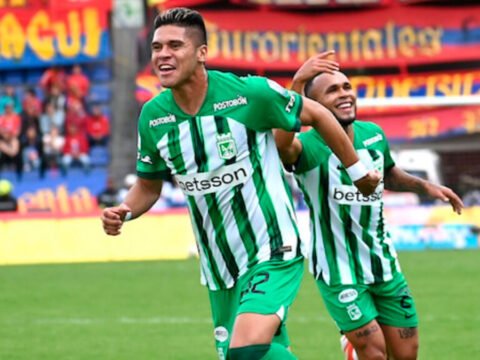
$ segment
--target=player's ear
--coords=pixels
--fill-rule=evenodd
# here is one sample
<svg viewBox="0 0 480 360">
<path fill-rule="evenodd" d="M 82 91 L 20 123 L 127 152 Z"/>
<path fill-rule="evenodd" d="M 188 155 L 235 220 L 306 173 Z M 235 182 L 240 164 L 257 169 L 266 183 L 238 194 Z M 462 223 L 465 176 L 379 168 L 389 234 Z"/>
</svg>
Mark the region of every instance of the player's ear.
<svg viewBox="0 0 480 360">
<path fill-rule="evenodd" d="M 208 51 L 207 45 L 200 45 L 197 49 L 197 60 L 202 63 L 204 63 L 206 62 L 207 54 L 207 49 Z"/>
</svg>

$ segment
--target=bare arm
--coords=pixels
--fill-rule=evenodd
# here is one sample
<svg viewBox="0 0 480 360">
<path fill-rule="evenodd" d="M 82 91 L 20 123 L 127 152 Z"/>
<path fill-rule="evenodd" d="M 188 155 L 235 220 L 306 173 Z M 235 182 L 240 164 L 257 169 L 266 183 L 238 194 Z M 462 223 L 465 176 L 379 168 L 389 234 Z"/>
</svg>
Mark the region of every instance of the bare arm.
<svg viewBox="0 0 480 360">
<path fill-rule="evenodd" d="M 427 195 L 432 198 L 439 199 L 445 202 L 449 202 L 456 213 L 460 214 L 464 206 L 462 200 L 450 188 L 440 185 L 435 184 L 415 176 L 408 174 L 397 166 L 394 166 L 385 174 L 384 179 L 385 188 L 388 190 L 400 192 L 413 192 L 417 194 Z"/>
<path fill-rule="evenodd" d="M 339 70 L 339 64 L 335 61 L 326 59 L 330 56 L 334 54 L 334 51 L 328 51 L 313 56 L 306 61 L 298 70 L 294 75 L 291 89 L 300 94 L 304 95 L 304 89 L 307 82 L 321 72 L 333 73 L 333 71 Z M 297 161 L 302 149 L 302 145 L 300 141 L 295 138 L 295 134 L 278 128 L 275 132 L 275 139 L 279 152 L 281 158 L 284 164 L 289 165 L 293 164 Z"/>
<path fill-rule="evenodd" d="M 302 125 L 313 127 L 324 139 L 327 144 L 338 157 L 343 164 L 347 167 L 355 163 L 359 160 L 357 155 L 346 133 L 334 117 L 330 111 L 320 104 L 314 101 L 304 97 L 302 110 L 300 116 Z M 281 130 L 276 130 L 275 135 L 276 144 L 282 161 L 286 164 L 294 164 L 298 159 L 302 150 L 302 145 L 300 141 L 294 137 L 294 133 Z"/>
<path fill-rule="evenodd" d="M 302 111 L 300 116 L 302 125 L 311 126 L 318 132 L 347 169 L 353 165 L 360 165 L 359 159 L 351 142 L 346 133 L 334 117 L 330 111 L 320 104 L 307 98 L 303 98 L 303 104 Z M 276 131 L 275 138 L 281 159 L 286 164 L 294 164 L 298 159 L 302 150 L 302 145 L 300 141 L 287 132 Z M 375 190 L 381 178 L 380 174 L 376 171 L 367 171 L 364 176 L 357 179 L 353 182 L 362 194 L 368 196 Z"/>
<path fill-rule="evenodd" d="M 123 203 L 118 206 L 103 209 L 102 218 L 103 227 L 106 234 L 111 235 L 119 235 L 122 226 L 125 221 L 128 220 L 139 217 L 153 206 L 160 196 L 163 182 L 160 180 L 150 180 L 138 178 L 136 182 L 128 192 Z"/>
<path fill-rule="evenodd" d="M 306 126 L 310 126 L 316 130 L 322 137 L 330 148 L 340 160 L 345 167 L 348 167 L 357 162 L 359 159 L 351 142 L 348 136 L 331 112 L 322 105 L 310 99 L 304 97 L 302 111 L 300 116 L 302 125 Z"/>
</svg>

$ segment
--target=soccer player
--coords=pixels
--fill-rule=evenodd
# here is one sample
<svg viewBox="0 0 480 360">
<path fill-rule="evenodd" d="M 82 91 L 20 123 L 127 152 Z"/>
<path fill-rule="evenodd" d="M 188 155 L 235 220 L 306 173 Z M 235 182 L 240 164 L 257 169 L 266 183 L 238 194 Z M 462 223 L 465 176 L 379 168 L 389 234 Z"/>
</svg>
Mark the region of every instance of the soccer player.
<svg viewBox="0 0 480 360">
<path fill-rule="evenodd" d="M 343 165 L 317 132 L 311 130 L 296 136 L 290 132 L 276 129 L 275 137 L 283 163 L 292 168 L 310 211 L 311 242 L 309 248 L 309 269 L 313 274 L 327 308 L 339 328 L 353 346 L 359 359 L 385 359 L 390 356 L 397 360 L 416 359 L 418 350 L 417 315 L 413 299 L 399 264 L 396 253 L 386 228 L 382 197 L 384 188 L 395 191 L 410 191 L 450 202 L 454 211 L 460 214 L 463 205 L 459 197 L 449 188 L 431 183 L 408 174 L 397 167 L 391 157 L 387 140 L 381 128 L 373 123 L 356 120 L 356 96 L 348 79 L 343 73 L 331 69 L 326 52 L 309 59 L 294 75 L 293 89 L 322 104 L 333 113 L 354 146 L 363 163 L 383 174 L 383 181 L 371 195 L 366 196 L 357 191 Z"/>
<path fill-rule="evenodd" d="M 103 209 L 102 219 L 105 232 L 110 235 L 118 235 L 124 222 L 137 217 L 149 210 L 161 194 L 162 180 L 172 175 L 187 197 L 190 216 L 200 256 L 201 280 L 208 288 L 214 325 L 217 351 L 221 359 L 295 359 L 294 355 L 287 350 L 288 344 L 285 322 L 289 308 L 297 293 L 303 271 L 303 259 L 291 196 L 283 177 L 282 168 L 271 129 L 279 127 L 289 131 L 298 130 L 301 124 L 309 125 L 318 130 L 342 161 L 362 193 L 369 194 L 376 188 L 380 179 L 378 172 L 368 170 L 359 160 L 345 133 L 328 110 L 316 102 L 302 97 L 263 77 L 238 77 L 233 74 L 206 70 L 207 44 L 204 21 L 198 12 L 183 8 L 174 8 L 160 14 L 154 21 L 154 33 L 151 45 L 153 67 L 163 87 L 168 88 L 144 105 L 139 118 L 138 135 L 137 180 L 120 206 Z"/>
</svg>

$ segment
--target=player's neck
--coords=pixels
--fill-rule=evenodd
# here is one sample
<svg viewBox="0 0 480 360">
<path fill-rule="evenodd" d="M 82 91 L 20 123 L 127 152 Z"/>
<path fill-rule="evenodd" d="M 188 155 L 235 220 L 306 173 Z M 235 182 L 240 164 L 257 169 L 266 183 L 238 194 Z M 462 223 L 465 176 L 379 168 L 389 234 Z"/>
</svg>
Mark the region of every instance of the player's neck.
<svg viewBox="0 0 480 360">
<path fill-rule="evenodd" d="M 202 106 L 208 90 L 208 76 L 205 68 L 204 67 L 196 69 L 197 70 L 188 81 L 177 88 L 172 89 L 172 93 L 175 101 L 182 111 L 190 115 L 196 115 Z"/>
<path fill-rule="evenodd" d="M 349 124 L 345 126 L 342 126 L 350 140 L 353 144 L 354 138 L 354 131 L 352 123 Z"/>
</svg>

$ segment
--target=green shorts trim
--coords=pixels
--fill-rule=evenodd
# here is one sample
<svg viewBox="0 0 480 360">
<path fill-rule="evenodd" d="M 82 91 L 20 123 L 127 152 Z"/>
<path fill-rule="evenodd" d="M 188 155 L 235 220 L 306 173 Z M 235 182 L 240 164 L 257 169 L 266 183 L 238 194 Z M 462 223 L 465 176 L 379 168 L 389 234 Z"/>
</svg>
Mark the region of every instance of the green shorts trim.
<svg viewBox="0 0 480 360">
<path fill-rule="evenodd" d="M 352 331 L 359 328 L 376 319 L 380 324 L 397 327 L 418 327 L 418 319 L 415 304 L 403 274 L 397 272 L 392 280 L 386 282 L 373 284 L 337 285 L 331 286 L 327 285 L 322 279 L 316 280 L 317 285 L 321 293 L 328 311 L 341 331 L 346 332 Z"/>
<path fill-rule="evenodd" d="M 209 291 L 210 302 L 214 327 L 214 333 L 216 346 L 220 359 L 226 356 L 236 315 L 243 313 L 276 314 L 283 321 L 273 341 L 288 347 L 290 343 L 285 325 L 289 307 L 293 302 L 298 292 L 303 275 L 304 267 L 303 257 L 298 257 L 292 260 L 285 261 L 281 260 L 272 260 L 260 263 L 256 265 L 238 279 L 234 287 L 226 290 Z"/>
</svg>

